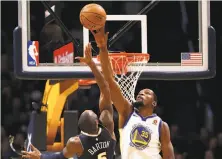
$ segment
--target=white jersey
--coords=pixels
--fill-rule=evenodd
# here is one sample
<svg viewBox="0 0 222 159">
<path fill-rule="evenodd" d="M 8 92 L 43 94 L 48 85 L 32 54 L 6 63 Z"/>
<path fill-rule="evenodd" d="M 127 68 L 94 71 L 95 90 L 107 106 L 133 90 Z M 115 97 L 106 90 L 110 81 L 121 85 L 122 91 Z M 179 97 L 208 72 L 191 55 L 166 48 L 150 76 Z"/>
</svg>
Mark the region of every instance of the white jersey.
<svg viewBox="0 0 222 159">
<path fill-rule="evenodd" d="M 162 122 L 161 118 L 154 114 L 148 117 L 144 118 L 137 113 L 137 112 L 133 111 L 130 115 L 123 128 L 124 129 L 120 129 L 120 143 L 121 153 L 122 159 L 161 159 L 163 158 L 159 154 L 161 150 L 160 135 L 161 124 Z"/>
</svg>

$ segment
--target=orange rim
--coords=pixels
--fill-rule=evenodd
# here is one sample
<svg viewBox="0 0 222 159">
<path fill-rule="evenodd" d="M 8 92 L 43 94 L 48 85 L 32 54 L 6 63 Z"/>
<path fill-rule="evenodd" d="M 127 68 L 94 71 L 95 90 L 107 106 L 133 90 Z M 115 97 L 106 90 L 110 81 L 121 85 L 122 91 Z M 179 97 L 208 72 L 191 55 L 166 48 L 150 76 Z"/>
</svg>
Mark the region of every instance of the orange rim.
<svg viewBox="0 0 222 159">
<path fill-rule="evenodd" d="M 122 52 L 118 53 L 109 53 L 108 56 L 112 58 L 110 58 L 114 72 L 119 75 L 122 74 L 126 74 L 128 71 L 126 66 L 130 63 L 139 62 L 145 61 L 148 62 L 150 58 L 150 55 L 146 53 L 147 54 L 143 53 L 131 53 Z M 100 57 L 98 54 L 97 59 L 99 61 L 100 61 Z M 121 60 L 117 60 L 119 59 L 121 58 Z"/>
<path fill-rule="evenodd" d="M 80 86 L 86 86 L 91 85 L 96 83 L 97 82 L 93 79 L 79 79 L 78 81 Z"/>
</svg>

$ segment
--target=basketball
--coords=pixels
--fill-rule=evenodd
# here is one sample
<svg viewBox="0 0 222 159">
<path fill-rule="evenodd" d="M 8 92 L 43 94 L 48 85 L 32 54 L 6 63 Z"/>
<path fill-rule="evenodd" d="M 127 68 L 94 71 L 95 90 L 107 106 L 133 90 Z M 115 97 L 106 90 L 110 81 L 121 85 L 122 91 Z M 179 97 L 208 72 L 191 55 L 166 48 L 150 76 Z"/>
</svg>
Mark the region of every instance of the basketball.
<svg viewBox="0 0 222 159">
<path fill-rule="evenodd" d="M 91 4 L 85 5 L 82 9 L 80 13 L 80 21 L 82 25 L 86 28 L 90 30 L 96 30 L 104 26 L 106 21 L 106 12 L 103 7 L 97 4 L 93 3 Z"/>
</svg>

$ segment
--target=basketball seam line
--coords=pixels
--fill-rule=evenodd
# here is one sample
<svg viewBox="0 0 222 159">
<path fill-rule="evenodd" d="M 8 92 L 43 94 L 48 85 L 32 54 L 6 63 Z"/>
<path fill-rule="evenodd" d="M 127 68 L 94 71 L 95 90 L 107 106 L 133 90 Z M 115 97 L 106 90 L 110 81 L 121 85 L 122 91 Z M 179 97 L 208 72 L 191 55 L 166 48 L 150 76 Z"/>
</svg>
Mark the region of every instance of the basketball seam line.
<svg viewBox="0 0 222 159">
<path fill-rule="evenodd" d="M 106 18 L 106 17 L 100 14 L 93 12 L 82 12 L 79 14 L 86 13 L 92 13 L 103 17 Z"/>
<path fill-rule="evenodd" d="M 97 24 L 89 20 L 86 16 L 82 15 L 81 16 L 85 17 L 88 21 L 96 25 L 102 26 L 104 25 L 98 24 Z"/>
</svg>

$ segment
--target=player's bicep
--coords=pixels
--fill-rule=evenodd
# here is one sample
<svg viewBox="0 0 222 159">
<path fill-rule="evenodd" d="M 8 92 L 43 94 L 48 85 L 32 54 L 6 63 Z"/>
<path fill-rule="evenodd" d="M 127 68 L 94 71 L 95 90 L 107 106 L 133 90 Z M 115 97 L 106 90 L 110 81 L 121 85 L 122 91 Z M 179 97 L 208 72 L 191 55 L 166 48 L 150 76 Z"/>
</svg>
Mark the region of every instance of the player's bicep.
<svg viewBox="0 0 222 159">
<path fill-rule="evenodd" d="M 174 152 L 172 143 L 170 137 L 170 132 L 168 124 L 164 122 L 162 122 L 161 131 L 161 147 L 163 154 L 163 158 L 166 159 L 164 158 L 168 159 L 172 159 L 176 158 L 174 156 Z"/>
<path fill-rule="evenodd" d="M 113 113 L 113 109 L 110 95 L 109 93 L 109 98 L 106 93 L 106 95 L 102 93 L 100 95 L 99 107 L 100 111 L 100 120 L 107 129 L 112 133 L 114 130 Z"/>
<path fill-rule="evenodd" d="M 111 115 L 113 112 L 112 104 L 110 92 L 109 90 L 105 92 L 101 92 L 100 94 L 99 105 L 99 109 L 101 113 L 103 110 L 107 110 L 110 111 Z"/>
<path fill-rule="evenodd" d="M 71 137 L 67 142 L 67 143 L 63 150 L 63 155 L 67 158 L 73 157 L 75 154 L 81 154 L 83 150 L 81 145 L 80 140 L 78 137 Z"/>
<path fill-rule="evenodd" d="M 102 74 L 103 73 L 100 73 L 102 78 L 99 83 L 98 81 L 97 83 L 99 87 L 100 91 L 100 92 L 103 96 L 103 98 L 107 100 L 109 103 L 111 101 L 110 92 L 109 86 L 107 82 Z"/>
<path fill-rule="evenodd" d="M 105 110 L 101 112 L 99 120 L 102 122 L 103 126 L 105 126 L 111 134 L 114 132 L 114 124 L 113 117 L 113 113 L 109 113 L 111 112 L 107 110 Z"/>
</svg>

